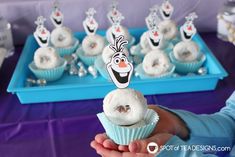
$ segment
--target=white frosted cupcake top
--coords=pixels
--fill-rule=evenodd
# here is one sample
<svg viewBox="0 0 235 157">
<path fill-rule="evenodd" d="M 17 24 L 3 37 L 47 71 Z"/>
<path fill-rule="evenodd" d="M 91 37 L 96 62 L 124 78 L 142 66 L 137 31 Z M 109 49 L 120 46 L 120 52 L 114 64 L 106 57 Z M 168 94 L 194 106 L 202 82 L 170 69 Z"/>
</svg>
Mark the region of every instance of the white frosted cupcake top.
<svg viewBox="0 0 235 157">
<path fill-rule="evenodd" d="M 60 48 L 65 48 L 71 46 L 73 42 L 73 36 L 72 32 L 69 28 L 65 27 L 59 27 L 57 28 L 56 28 L 52 31 L 51 36 L 51 42 L 53 45 L 54 46 Z"/>
<path fill-rule="evenodd" d="M 60 57 L 57 52 L 56 52 L 54 48 L 50 47 L 42 47 L 37 49 L 34 55 L 34 60 L 35 64 L 38 69 L 50 69 L 54 68 L 58 66 L 60 62 Z"/>
<path fill-rule="evenodd" d="M 119 125 L 132 125 L 137 123 L 141 121 L 144 117 L 147 111 L 147 102 L 144 96 L 139 92 L 129 88 L 125 88 L 127 89 L 118 89 L 114 90 L 107 94 L 103 101 L 103 109 L 105 114 L 112 123 Z"/>
</svg>

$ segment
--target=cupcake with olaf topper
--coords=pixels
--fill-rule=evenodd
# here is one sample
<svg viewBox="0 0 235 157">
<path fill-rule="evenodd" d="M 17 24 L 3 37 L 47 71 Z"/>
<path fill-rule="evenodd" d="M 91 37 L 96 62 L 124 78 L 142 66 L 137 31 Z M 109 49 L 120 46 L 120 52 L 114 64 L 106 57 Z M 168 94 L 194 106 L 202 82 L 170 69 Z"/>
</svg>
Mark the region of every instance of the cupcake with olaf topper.
<svg viewBox="0 0 235 157">
<path fill-rule="evenodd" d="M 129 32 L 127 28 L 121 25 L 122 20 L 126 19 L 125 18 L 122 14 L 117 8 L 117 4 L 119 4 L 115 1 L 114 0 L 111 6 L 111 10 L 108 12 L 107 17 L 111 25 L 108 29 L 106 33 L 106 38 L 109 43 L 114 43 L 115 38 L 122 35 L 128 41 L 128 45 L 125 46 L 129 49 L 135 42 L 135 39 Z"/>
<path fill-rule="evenodd" d="M 106 95 L 103 101 L 103 108 L 104 112 L 97 114 L 97 116 L 104 128 L 108 137 L 113 140 L 116 144 L 127 145 L 131 142 L 135 140 L 147 138 L 152 132 L 156 126 L 159 119 L 159 117 L 157 113 L 150 109 L 147 109 L 147 102 L 143 95 L 139 92 L 133 89 L 127 88 L 130 82 L 133 71 L 133 66 L 128 60 L 125 54 L 123 53 L 124 45 L 128 43 L 122 35 L 115 39 L 115 44 L 110 44 L 110 48 L 115 52 L 110 61 L 107 65 L 107 70 L 113 82 L 118 88 L 118 89 L 112 91 Z"/>
<path fill-rule="evenodd" d="M 87 66 L 94 65 L 94 63 L 98 56 L 100 56 L 105 46 L 105 39 L 101 36 L 97 34 L 96 33 L 96 32 L 98 28 L 98 24 L 94 17 L 95 13 L 96 15 L 96 10 L 93 8 L 89 8 L 87 12 L 86 13 L 87 16 L 83 22 L 83 26 L 87 35 L 83 40 L 82 45 L 77 51 L 76 53 L 80 58 Z"/>
<path fill-rule="evenodd" d="M 139 75 L 141 79 L 148 79 L 157 78 L 170 77 L 173 73 L 175 69 L 175 67 L 173 64 L 172 65 L 168 56 L 164 51 L 165 50 L 161 50 L 161 44 L 163 37 L 163 36 L 159 30 L 158 26 L 156 25 L 152 25 L 151 27 L 153 28 L 147 32 L 146 33 L 146 38 L 151 48 L 151 51 L 147 53 L 144 57 L 143 62 L 141 63 L 135 68 L 135 72 Z"/>
<path fill-rule="evenodd" d="M 79 45 L 79 40 L 74 37 L 72 31 L 67 27 L 63 26 L 64 20 L 64 16 L 59 7 L 59 2 L 57 1 L 55 1 L 53 5 L 53 10 L 50 16 L 50 18 L 52 22 L 55 27 L 56 28 L 52 31 L 51 36 L 50 42 L 51 44 L 57 51 L 62 57 L 68 55 L 70 55 L 75 52 Z"/>
<path fill-rule="evenodd" d="M 151 29 L 152 31 L 152 28 L 159 25 L 160 22 L 161 24 L 161 19 L 158 14 L 159 14 L 159 7 L 158 5 L 154 5 L 151 9 L 150 7 L 150 12 L 148 16 L 145 19 L 146 25 L 148 29 L 148 30 L 141 35 L 139 44 L 136 45 L 131 47 L 130 52 L 131 54 L 135 56 L 138 56 L 142 59 L 148 53 L 157 48 L 159 49 L 159 48 L 163 50 L 164 52 L 169 53 L 173 48 L 173 44 L 170 42 L 166 40 L 164 35 L 160 30 L 158 27 L 158 34 L 156 34 L 154 35 L 159 37 L 155 37 L 155 41 L 153 40 L 151 40 L 152 38 L 149 39 L 150 36 L 148 34 Z M 159 38 L 160 40 L 161 38 L 161 42 L 159 42 Z M 158 42 L 155 42 L 157 41 L 158 39 Z M 150 42 L 148 41 L 152 41 Z"/>
<path fill-rule="evenodd" d="M 174 11 L 174 7 L 170 2 L 170 0 L 164 0 L 164 1 L 161 5 L 159 10 L 162 18 L 163 19 L 159 24 L 159 29 L 162 34 L 163 34 L 165 39 L 168 40 L 175 40 L 176 37 L 178 33 L 178 31 L 176 23 L 172 20 L 171 19 L 172 16 Z"/>
<path fill-rule="evenodd" d="M 40 47 L 36 50 L 34 54 L 34 58 L 33 62 L 29 64 L 29 68 L 34 75 L 39 79 L 44 79 L 47 81 L 54 81 L 60 79 L 62 76 L 66 67 L 67 62 L 62 58 L 58 55 L 57 50 L 52 47 L 48 47 L 48 45 L 50 37 L 50 33 L 46 28 L 43 23 L 47 20 L 43 17 L 41 16 L 40 15 L 35 23 L 37 27 L 34 33 L 34 37 L 39 45 Z"/>
<path fill-rule="evenodd" d="M 197 30 L 194 24 L 194 20 L 199 17 L 195 13 L 191 13 L 186 17 L 186 21 L 180 28 L 180 32 L 182 41 L 176 44 L 173 50 L 174 51 L 170 53 L 170 58 L 173 64 L 175 64 L 177 72 L 182 74 L 193 73 L 197 72 L 202 66 L 206 59 L 206 57 L 200 50 L 199 46 L 193 41 L 192 40 L 197 31 Z"/>
</svg>

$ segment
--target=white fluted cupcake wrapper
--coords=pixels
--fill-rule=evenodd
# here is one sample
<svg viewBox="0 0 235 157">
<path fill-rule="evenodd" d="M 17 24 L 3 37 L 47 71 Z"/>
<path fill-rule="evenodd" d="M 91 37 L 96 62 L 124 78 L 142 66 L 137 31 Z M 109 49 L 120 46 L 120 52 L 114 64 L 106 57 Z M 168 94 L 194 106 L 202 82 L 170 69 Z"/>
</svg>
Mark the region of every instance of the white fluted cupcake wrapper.
<svg viewBox="0 0 235 157">
<path fill-rule="evenodd" d="M 153 76 L 146 74 L 144 70 L 143 71 L 143 67 L 142 63 L 140 64 L 135 68 L 135 72 L 138 74 L 141 79 L 149 79 L 164 78 L 168 78 L 172 76 L 175 70 L 175 65 L 171 64 L 171 65 L 167 72 L 158 76 Z"/>
<path fill-rule="evenodd" d="M 56 47 L 55 48 L 59 55 L 62 57 L 66 55 L 70 55 L 75 52 L 76 52 L 77 49 L 79 45 L 79 40 L 75 38 L 74 39 L 72 46 L 64 48 L 60 48 Z"/>
<path fill-rule="evenodd" d="M 82 46 L 81 46 L 77 49 L 76 53 L 77 55 L 81 60 L 82 62 L 88 66 L 93 65 L 94 65 L 95 60 L 101 55 L 89 56 L 87 56 L 83 53 L 85 53 L 83 49 L 82 50 Z"/>
<path fill-rule="evenodd" d="M 157 122 L 158 122 L 159 118 L 158 114 L 154 111 L 150 109 L 149 108 L 144 118 L 146 125 L 140 127 L 134 128 L 126 127 L 113 124 L 111 121 L 109 121 L 105 114 L 103 112 L 98 114 L 97 115 L 105 130 L 108 137 L 113 140 L 116 144 L 123 145 L 127 145 L 131 143 L 131 142 L 135 140 L 144 139 L 148 137 L 153 131 L 156 126 Z"/>
<path fill-rule="evenodd" d="M 203 53 L 201 56 L 198 60 L 191 62 L 183 62 L 179 61 L 175 58 L 173 53 L 171 51 L 170 55 L 169 55 L 172 62 L 176 67 L 176 71 L 179 73 L 185 74 L 189 73 L 193 73 L 197 72 L 200 67 L 202 67 L 202 66 L 204 63 L 206 59 L 206 57 Z"/>
<path fill-rule="evenodd" d="M 101 56 L 99 56 L 95 61 L 94 65 L 95 67 L 101 75 L 102 77 L 106 79 L 110 79 L 108 72 L 106 68 L 106 65 L 103 60 Z"/>
<path fill-rule="evenodd" d="M 55 81 L 61 78 L 65 70 L 67 63 L 68 62 L 63 59 L 61 61 L 61 65 L 55 68 L 51 69 L 39 69 L 36 67 L 34 62 L 33 62 L 29 64 L 29 68 L 35 76 L 39 79 L 44 79 L 48 81 Z"/>
</svg>

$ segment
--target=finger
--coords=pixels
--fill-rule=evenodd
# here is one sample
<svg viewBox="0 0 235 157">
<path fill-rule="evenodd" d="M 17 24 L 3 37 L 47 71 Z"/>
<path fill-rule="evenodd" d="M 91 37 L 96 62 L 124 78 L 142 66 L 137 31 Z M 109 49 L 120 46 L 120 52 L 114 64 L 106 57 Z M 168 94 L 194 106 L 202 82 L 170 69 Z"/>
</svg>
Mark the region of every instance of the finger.
<svg viewBox="0 0 235 157">
<path fill-rule="evenodd" d="M 106 139 L 103 143 L 104 148 L 115 150 L 118 150 L 118 145 L 114 143 L 111 139 Z"/>
<path fill-rule="evenodd" d="M 148 153 L 147 151 L 147 147 L 150 142 L 155 142 L 159 147 L 165 144 L 172 136 L 173 135 L 167 134 L 157 134 L 147 139 L 142 140 L 138 140 L 134 141 L 133 142 L 129 144 L 129 148 L 130 152 L 137 153 Z"/>
<path fill-rule="evenodd" d="M 149 154 L 137 153 L 123 152 L 123 153 L 113 150 L 105 149 L 102 144 L 97 143 L 99 142 L 93 141 L 91 143 L 91 147 L 95 149 L 97 153 L 98 154 L 102 156 L 103 157 L 152 157 L 154 156 Z"/>
<path fill-rule="evenodd" d="M 97 134 L 95 137 L 95 141 L 96 141 L 101 144 L 103 144 L 103 142 L 107 139 L 108 139 L 107 135 L 104 133 L 102 134 Z"/>
<path fill-rule="evenodd" d="M 128 152 L 129 152 L 129 150 L 128 146 L 120 145 L 119 144 L 118 149 L 119 151 Z"/>
<path fill-rule="evenodd" d="M 95 149 L 97 147 L 95 147 L 97 142 L 94 140 L 90 143 L 90 146 Z"/>
</svg>

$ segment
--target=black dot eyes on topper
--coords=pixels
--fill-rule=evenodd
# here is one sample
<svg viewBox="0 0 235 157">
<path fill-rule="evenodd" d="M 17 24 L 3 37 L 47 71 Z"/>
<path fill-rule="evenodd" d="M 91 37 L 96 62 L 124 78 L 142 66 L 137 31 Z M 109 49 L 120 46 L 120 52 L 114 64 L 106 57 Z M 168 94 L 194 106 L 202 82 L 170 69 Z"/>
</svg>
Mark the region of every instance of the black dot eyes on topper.
<svg viewBox="0 0 235 157">
<path fill-rule="evenodd" d="M 133 65 L 129 62 L 127 57 L 123 52 L 123 51 L 125 47 L 123 46 L 128 44 L 128 41 L 124 39 L 124 36 L 120 36 L 116 38 L 115 37 L 114 44 L 110 44 L 110 50 L 111 48 L 114 52 L 114 53 L 110 61 L 106 66 L 108 72 L 114 84 L 119 88 L 126 88 L 129 84 L 133 70 Z"/>
</svg>

